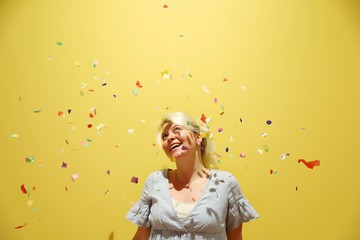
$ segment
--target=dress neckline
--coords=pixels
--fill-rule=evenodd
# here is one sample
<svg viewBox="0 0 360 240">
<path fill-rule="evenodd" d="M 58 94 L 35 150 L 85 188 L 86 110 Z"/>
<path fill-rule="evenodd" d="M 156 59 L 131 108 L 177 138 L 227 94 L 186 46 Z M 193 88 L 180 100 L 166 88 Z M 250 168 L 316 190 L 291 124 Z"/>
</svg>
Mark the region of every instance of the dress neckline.
<svg viewBox="0 0 360 240">
<path fill-rule="evenodd" d="M 168 202 L 170 205 L 173 213 L 179 223 L 185 228 L 183 225 L 183 224 L 192 214 L 196 209 L 201 202 L 202 202 L 205 197 L 205 196 L 208 191 L 212 176 L 213 171 L 211 168 L 209 171 L 209 176 L 208 178 L 204 189 L 197 201 L 193 202 L 196 204 L 194 206 L 187 216 L 181 222 L 177 215 L 173 206 L 172 199 L 173 199 L 171 194 L 170 187 L 169 188 L 170 184 L 168 174 L 169 171 L 172 171 L 172 169 L 166 169 L 165 174 L 166 181 L 167 185 L 168 192 L 167 196 Z"/>
</svg>

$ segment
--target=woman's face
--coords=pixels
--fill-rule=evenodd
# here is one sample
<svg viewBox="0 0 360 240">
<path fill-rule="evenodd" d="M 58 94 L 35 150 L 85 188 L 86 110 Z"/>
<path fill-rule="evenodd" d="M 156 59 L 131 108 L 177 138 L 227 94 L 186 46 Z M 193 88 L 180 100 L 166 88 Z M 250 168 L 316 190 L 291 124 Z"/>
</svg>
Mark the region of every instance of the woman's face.
<svg viewBox="0 0 360 240">
<path fill-rule="evenodd" d="M 161 136 L 162 144 L 163 149 L 166 155 L 171 159 L 176 158 L 186 153 L 192 152 L 192 151 L 196 150 L 196 142 L 195 135 L 189 130 L 179 125 L 171 123 L 164 124 Z"/>
</svg>

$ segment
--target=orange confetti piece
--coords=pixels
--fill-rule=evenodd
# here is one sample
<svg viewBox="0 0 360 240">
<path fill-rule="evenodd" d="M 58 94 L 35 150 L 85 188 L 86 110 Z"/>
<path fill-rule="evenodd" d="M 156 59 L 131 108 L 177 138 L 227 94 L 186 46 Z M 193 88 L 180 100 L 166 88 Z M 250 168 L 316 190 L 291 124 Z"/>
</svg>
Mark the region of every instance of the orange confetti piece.
<svg viewBox="0 0 360 240">
<path fill-rule="evenodd" d="M 15 227 L 15 229 L 20 229 L 26 226 L 26 222 L 24 225 L 20 225 Z"/>
<path fill-rule="evenodd" d="M 206 123 L 206 116 L 203 114 L 202 113 L 200 120 L 204 123 Z"/>
<path fill-rule="evenodd" d="M 88 124 L 87 126 L 88 128 L 92 128 L 92 124 Z"/>
<path fill-rule="evenodd" d="M 64 115 L 65 114 L 61 111 L 59 111 L 58 114 L 59 117 L 63 117 Z"/>
<path fill-rule="evenodd" d="M 136 84 L 137 87 L 142 88 L 143 86 L 139 83 L 141 82 L 137 81 Z"/>
<path fill-rule="evenodd" d="M 299 159 L 298 162 L 299 163 L 301 162 L 305 164 L 308 168 L 312 169 L 316 166 L 320 166 L 320 160 L 316 160 L 308 162 L 307 162 L 303 159 Z"/>
</svg>

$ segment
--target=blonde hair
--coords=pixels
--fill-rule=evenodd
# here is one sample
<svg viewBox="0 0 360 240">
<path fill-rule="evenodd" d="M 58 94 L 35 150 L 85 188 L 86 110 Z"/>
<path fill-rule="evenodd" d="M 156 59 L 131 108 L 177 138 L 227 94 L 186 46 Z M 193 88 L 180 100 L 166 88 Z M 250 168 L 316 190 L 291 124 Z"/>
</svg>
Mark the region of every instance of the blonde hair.
<svg viewBox="0 0 360 240">
<path fill-rule="evenodd" d="M 161 137 L 163 126 L 167 123 L 171 123 L 176 124 L 186 129 L 194 133 L 199 133 L 202 139 L 200 147 L 201 149 L 201 159 L 204 167 L 209 169 L 215 167 L 216 163 L 214 157 L 214 152 L 215 148 L 212 137 L 212 134 L 208 126 L 200 122 L 195 120 L 193 117 L 186 113 L 182 112 L 172 112 L 168 113 L 162 118 L 158 128 L 157 139 L 160 146 L 162 141 Z"/>
</svg>

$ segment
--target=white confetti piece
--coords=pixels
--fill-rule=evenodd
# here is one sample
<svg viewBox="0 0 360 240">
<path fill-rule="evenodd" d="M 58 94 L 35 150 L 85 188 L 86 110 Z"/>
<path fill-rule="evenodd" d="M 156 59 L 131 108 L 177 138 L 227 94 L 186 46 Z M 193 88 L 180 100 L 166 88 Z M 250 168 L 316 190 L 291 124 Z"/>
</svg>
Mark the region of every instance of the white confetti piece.
<svg viewBox="0 0 360 240">
<path fill-rule="evenodd" d="M 128 133 L 131 134 L 133 134 L 135 130 L 136 129 L 128 129 Z"/>
</svg>

